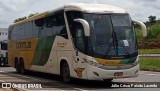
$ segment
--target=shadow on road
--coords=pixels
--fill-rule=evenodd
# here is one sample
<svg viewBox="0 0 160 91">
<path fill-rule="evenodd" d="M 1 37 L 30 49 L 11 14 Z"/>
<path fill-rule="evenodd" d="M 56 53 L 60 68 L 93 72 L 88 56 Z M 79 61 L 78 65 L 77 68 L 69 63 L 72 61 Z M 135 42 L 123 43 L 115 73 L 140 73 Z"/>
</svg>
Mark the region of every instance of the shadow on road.
<svg viewBox="0 0 160 91">
<path fill-rule="evenodd" d="M 64 88 L 73 88 L 71 87 L 76 88 L 83 88 L 88 89 L 86 88 L 91 89 L 96 89 L 96 88 L 98 89 L 111 88 L 112 84 L 120 84 L 120 82 L 111 82 L 97 81 L 98 80 L 94 81 L 92 80 L 88 80 L 78 79 L 72 78 L 72 82 L 68 83 L 64 83 L 62 80 L 61 76 L 54 75 L 45 73 L 38 72 L 26 71 L 28 72 L 24 75 L 29 76 L 36 77 L 37 79 L 37 77 L 41 79 L 46 79 L 52 81 L 47 83 L 46 82 L 42 82 L 43 84 L 49 87 L 55 87 L 57 85 L 63 85 Z"/>
<path fill-rule="evenodd" d="M 75 79 L 73 78 L 71 83 L 64 83 L 61 78 L 60 76 L 44 73 L 38 72 L 37 72 L 28 71 L 24 74 L 19 74 L 15 72 L 3 73 L 3 75 L 5 75 L 9 77 L 13 77 L 18 80 L 25 80 L 29 82 L 30 83 L 36 83 L 43 84 L 41 85 L 45 88 L 58 88 L 62 89 L 75 90 L 75 88 L 87 89 L 90 90 L 95 89 L 93 90 L 100 89 L 114 89 L 110 87 L 112 86 L 110 85 L 115 84 L 120 84 L 120 82 L 111 82 L 97 81 L 85 80 L 79 79 Z M 39 80 L 34 80 L 34 79 L 38 79 Z M 20 81 L 19 83 L 21 83 Z"/>
</svg>

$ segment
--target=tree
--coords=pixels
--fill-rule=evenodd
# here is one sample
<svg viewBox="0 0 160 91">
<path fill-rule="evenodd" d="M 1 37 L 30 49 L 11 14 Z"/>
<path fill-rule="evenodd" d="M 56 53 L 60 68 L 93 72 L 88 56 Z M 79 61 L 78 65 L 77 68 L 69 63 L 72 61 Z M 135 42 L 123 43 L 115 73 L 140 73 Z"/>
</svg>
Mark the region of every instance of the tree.
<svg viewBox="0 0 160 91">
<path fill-rule="evenodd" d="M 37 13 L 33 14 L 31 14 L 27 17 L 29 18 L 33 16 L 39 14 Z"/>
<path fill-rule="evenodd" d="M 147 17 L 149 18 L 149 23 L 155 23 L 156 21 L 156 16 L 149 15 L 151 16 Z"/>
<path fill-rule="evenodd" d="M 29 18 L 33 16 L 39 14 L 37 13 L 33 14 L 30 14 L 27 18 L 26 16 L 24 17 L 19 18 L 14 20 L 14 23 L 16 23 Z"/>
<path fill-rule="evenodd" d="M 16 19 L 15 18 L 14 23 L 27 19 L 27 17 L 24 17 Z"/>
</svg>

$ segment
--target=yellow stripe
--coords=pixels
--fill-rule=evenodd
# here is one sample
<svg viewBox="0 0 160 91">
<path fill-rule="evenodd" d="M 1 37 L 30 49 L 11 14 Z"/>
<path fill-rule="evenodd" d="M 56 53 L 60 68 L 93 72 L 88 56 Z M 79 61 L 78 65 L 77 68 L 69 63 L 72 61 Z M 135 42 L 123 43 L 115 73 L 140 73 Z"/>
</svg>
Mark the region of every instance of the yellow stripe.
<svg viewBox="0 0 160 91">
<path fill-rule="evenodd" d="M 105 59 L 95 58 L 95 60 L 101 64 L 106 65 L 122 65 L 120 64 L 119 64 L 121 60 L 109 60 Z"/>
<path fill-rule="evenodd" d="M 30 69 L 32 65 L 32 60 L 35 52 L 36 52 L 35 48 L 36 49 L 38 39 L 36 38 L 32 39 L 18 40 L 8 41 L 8 62 L 10 66 L 14 67 L 15 63 L 14 62 L 15 57 L 17 57 L 19 59 L 21 57 L 22 57 L 24 61 L 25 69 L 29 69 L 28 70 Z M 27 42 L 25 43 L 31 42 L 31 47 L 29 48 L 23 48 L 24 46 L 23 47 L 21 46 L 17 48 L 16 46 L 18 45 L 15 43 L 24 43 L 22 42 Z"/>
</svg>

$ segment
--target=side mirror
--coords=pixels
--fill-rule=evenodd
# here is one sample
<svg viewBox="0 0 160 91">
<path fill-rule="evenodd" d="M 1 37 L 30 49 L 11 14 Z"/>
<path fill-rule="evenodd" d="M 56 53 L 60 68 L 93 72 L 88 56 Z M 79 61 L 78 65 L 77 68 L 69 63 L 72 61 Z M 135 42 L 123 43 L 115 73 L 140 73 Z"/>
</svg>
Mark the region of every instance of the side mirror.
<svg viewBox="0 0 160 91">
<path fill-rule="evenodd" d="M 79 19 L 74 19 L 75 22 L 77 22 L 81 23 L 84 28 L 84 35 L 89 37 L 90 35 L 90 28 L 88 22 L 86 20 L 78 18 Z"/>
<path fill-rule="evenodd" d="M 133 20 L 133 22 L 141 26 L 142 30 L 142 33 L 143 37 L 147 37 L 147 30 L 146 26 L 143 22 L 139 21 Z"/>
</svg>

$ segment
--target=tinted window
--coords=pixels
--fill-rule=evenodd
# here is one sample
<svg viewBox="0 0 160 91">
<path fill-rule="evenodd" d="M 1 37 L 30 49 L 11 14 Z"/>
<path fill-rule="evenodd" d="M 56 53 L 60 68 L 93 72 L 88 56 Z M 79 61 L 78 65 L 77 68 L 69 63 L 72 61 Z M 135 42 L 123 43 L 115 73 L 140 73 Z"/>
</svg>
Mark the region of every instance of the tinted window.
<svg viewBox="0 0 160 91">
<path fill-rule="evenodd" d="M 24 31 L 25 27 L 24 24 L 20 24 L 20 26 L 19 24 L 16 31 L 18 32 L 16 32 L 17 36 L 17 39 L 21 39 L 24 38 L 24 34 L 25 30 Z"/>
<path fill-rule="evenodd" d="M 75 34 L 74 27 L 74 22 L 75 24 L 74 19 L 78 18 L 82 18 L 82 13 L 81 12 L 73 11 L 69 11 L 65 13 L 67 13 L 67 18 L 69 25 L 70 30 L 72 35 L 73 41 L 75 37 L 74 34 Z"/>
<path fill-rule="evenodd" d="M 17 25 L 12 28 L 12 27 L 8 30 L 10 30 L 9 34 L 10 33 L 9 37 L 11 37 L 11 39 L 24 39 L 28 38 L 41 37 L 54 36 L 58 35 L 64 37 L 64 38 L 68 38 L 66 29 L 65 24 L 64 17 L 64 13 L 58 13 L 60 14 L 56 13 L 58 14 L 53 13 L 53 14 L 48 16 L 44 18 L 38 19 L 33 21 L 20 24 Z"/>
<path fill-rule="evenodd" d="M 11 35 L 13 40 L 17 39 L 17 32 L 18 26 L 14 26 L 13 30 L 12 35 Z"/>
<path fill-rule="evenodd" d="M 1 44 L 1 50 L 7 50 L 7 44 Z"/>
<path fill-rule="evenodd" d="M 24 38 L 32 38 L 32 22 L 28 22 L 24 24 L 25 29 L 24 30 Z"/>
<path fill-rule="evenodd" d="M 78 23 L 77 24 L 75 30 L 76 31 L 75 36 L 75 44 L 76 48 L 77 48 L 82 51 L 85 52 L 84 41 L 84 30 L 82 25 Z"/>
<path fill-rule="evenodd" d="M 34 24 L 35 23 L 35 28 L 37 29 L 35 31 L 38 31 L 38 37 L 43 37 L 45 35 L 45 32 L 43 32 L 43 29 L 44 29 L 44 18 L 41 19 L 35 20 Z M 33 31 L 34 31 L 34 30 Z"/>
<path fill-rule="evenodd" d="M 43 32 L 42 35 L 43 36 L 54 36 L 59 35 L 63 37 L 68 38 L 66 29 L 65 24 L 64 17 L 63 13 L 59 13 L 61 14 L 55 14 L 45 18 L 45 26 L 43 31 L 41 32 Z"/>
<path fill-rule="evenodd" d="M 12 38 L 11 34 L 12 36 L 13 27 L 11 25 L 8 30 L 9 34 L 8 32 L 8 39 L 11 40 Z"/>
<path fill-rule="evenodd" d="M 42 27 L 38 27 L 36 24 L 36 21 L 33 21 L 32 32 L 33 30 L 32 35 L 34 37 L 38 37 L 39 29 L 40 28 Z"/>
</svg>

